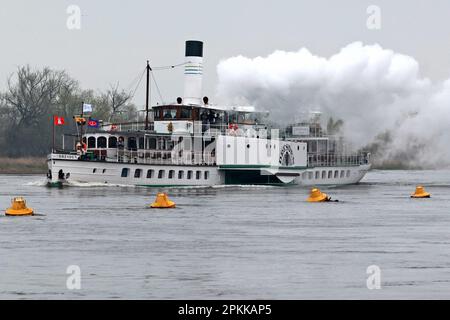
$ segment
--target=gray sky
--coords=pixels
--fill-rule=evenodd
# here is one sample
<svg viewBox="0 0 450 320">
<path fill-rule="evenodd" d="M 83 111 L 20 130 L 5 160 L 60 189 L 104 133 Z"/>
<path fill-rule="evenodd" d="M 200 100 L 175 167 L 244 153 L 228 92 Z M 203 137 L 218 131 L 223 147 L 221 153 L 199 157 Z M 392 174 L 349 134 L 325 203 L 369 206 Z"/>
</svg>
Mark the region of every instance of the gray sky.
<svg viewBox="0 0 450 320">
<path fill-rule="evenodd" d="M 47 66 L 58 69 L 64 69 L 81 83 L 82 88 L 104 89 L 111 83 L 119 81 L 121 86 L 127 88 L 145 66 L 146 59 L 150 59 L 152 66 L 170 65 L 182 62 L 184 58 L 184 40 L 196 39 L 205 41 L 204 94 L 213 98 L 217 82 L 216 65 L 222 59 L 241 54 L 250 57 L 267 55 L 277 49 L 286 50 L 297 50 L 302 47 L 306 47 L 315 54 L 327 57 L 337 52 L 348 43 L 360 41 L 366 44 L 378 43 L 382 46 L 413 57 L 420 62 L 421 74 L 434 80 L 450 78 L 450 1 L 396 0 L 316 0 L 312 1 L 292 0 L 236 0 L 218 1 L 208 0 L 174 1 L 131 0 L 127 1 L 109 0 L 73 0 L 69 1 L 55 0 L 26 1 L 22 0 L 0 0 L 0 33 L 1 37 L 0 88 L 5 87 L 7 77 L 20 65 L 30 64 L 35 67 Z M 183 94 L 183 69 L 155 73 L 165 100 L 172 101 Z M 66 26 L 67 15 L 66 10 L 70 4 L 79 5 L 82 14 L 80 30 L 69 30 Z M 371 4 L 381 7 L 381 30 L 370 30 L 366 28 L 367 8 Z M 135 102 L 139 105 L 145 104 L 143 85 L 136 95 Z M 157 101 L 153 94 L 153 102 Z"/>
</svg>

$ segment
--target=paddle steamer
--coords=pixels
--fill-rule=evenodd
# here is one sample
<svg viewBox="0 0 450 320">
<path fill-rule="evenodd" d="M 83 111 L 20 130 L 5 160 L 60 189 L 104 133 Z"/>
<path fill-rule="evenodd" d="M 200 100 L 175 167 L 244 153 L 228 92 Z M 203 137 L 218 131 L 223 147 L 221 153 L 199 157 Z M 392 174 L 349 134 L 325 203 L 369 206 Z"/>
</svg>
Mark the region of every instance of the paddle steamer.
<svg viewBox="0 0 450 320">
<path fill-rule="evenodd" d="M 358 183 L 370 168 L 370 158 L 368 153 L 344 153 L 342 140 L 327 135 L 321 124 L 320 113 L 311 113 L 299 122 L 281 130 L 270 127 L 267 123 L 269 112 L 259 111 L 251 106 L 219 106 L 210 104 L 208 98 L 202 96 L 203 46 L 202 41 L 186 41 L 184 69 L 185 79 L 184 96 L 171 103 L 149 107 L 149 74 L 152 70 L 147 62 L 147 92 L 145 121 L 125 124 L 103 123 L 99 129 L 83 130 L 84 123 L 80 121 L 78 135 L 68 149 L 53 149 L 48 156 L 48 183 L 54 185 L 75 182 L 152 186 L 208 186 L 230 184 L 311 185 L 337 185 Z"/>
</svg>

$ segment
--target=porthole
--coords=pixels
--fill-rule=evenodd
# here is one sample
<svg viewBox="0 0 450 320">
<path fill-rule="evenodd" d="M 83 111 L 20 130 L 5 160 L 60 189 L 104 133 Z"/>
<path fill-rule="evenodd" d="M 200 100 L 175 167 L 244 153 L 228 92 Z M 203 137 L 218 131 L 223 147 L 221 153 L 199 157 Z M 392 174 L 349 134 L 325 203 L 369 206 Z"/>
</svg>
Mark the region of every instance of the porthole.
<svg viewBox="0 0 450 320">
<path fill-rule="evenodd" d="M 121 173 L 121 177 L 127 177 L 129 172 L 129 168 L 123 168 Z"/>
<path fill-rule="evenodd" d="M 136 169 L 134 174 L 134 178 L 139 178 L 141 177 L 142 169 Z"/>
</svg>

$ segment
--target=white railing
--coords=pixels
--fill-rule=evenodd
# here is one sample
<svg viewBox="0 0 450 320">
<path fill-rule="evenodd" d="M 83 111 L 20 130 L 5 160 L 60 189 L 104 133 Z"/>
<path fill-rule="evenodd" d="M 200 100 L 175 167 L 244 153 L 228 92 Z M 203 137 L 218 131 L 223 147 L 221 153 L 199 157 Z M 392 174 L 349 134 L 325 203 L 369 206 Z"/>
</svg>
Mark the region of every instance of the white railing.
<svg viewBox="0 0 450 320">
<path fill-rule="evenodd" d="M 148 150 L 131 151 L 127 150 L 119 150 L 116 157 L 112 158 L 106 158 L 106 161 L 113 162 L 129 163 L 150 164 L 180 165 L 216 165 L 216 160 L 215 156 L 209 153 L 198 152 L 180 151 Z"/>
<path fill-rule="evenodd" d="M 345 155 L 329 154 L 318 154 L 308 153 L 308 167 L 317 167 L 340 166 L 354 166 L 368 164 L 370 163 L 370 153 L 362 153 Z"/>
</svg>

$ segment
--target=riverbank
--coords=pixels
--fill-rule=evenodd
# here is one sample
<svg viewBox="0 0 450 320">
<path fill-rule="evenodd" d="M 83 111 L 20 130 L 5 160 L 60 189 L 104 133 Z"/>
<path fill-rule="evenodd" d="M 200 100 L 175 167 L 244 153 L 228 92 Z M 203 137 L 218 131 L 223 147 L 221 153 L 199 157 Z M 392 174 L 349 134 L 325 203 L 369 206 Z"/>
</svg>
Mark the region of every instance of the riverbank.
<svg viewBox="0 0 450 320">
<path fill-rule="evenodd" d="M 45 174 L 47 171 L 47 165 L 45 157 L 28 157 L 18 158 L 0 157 L 0 174 Z"/>
</svg>

